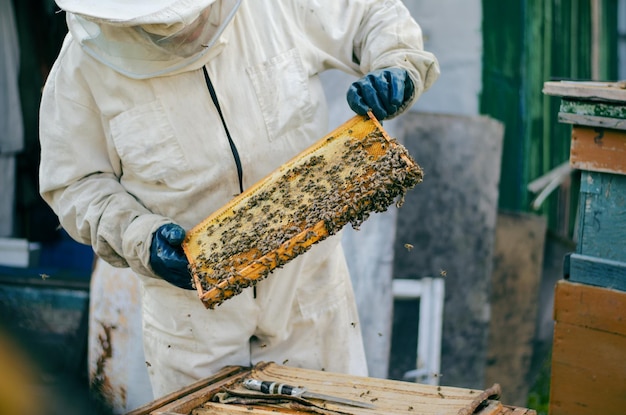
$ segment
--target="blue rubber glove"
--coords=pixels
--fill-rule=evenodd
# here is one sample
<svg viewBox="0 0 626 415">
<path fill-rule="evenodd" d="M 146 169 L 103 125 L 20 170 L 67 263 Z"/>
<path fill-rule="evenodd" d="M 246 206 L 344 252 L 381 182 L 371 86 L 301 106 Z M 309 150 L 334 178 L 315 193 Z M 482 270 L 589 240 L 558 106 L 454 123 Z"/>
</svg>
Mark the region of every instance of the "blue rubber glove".
<svg viewBox="0 0 626 415">
<path fill-rule="evenodd" d="M 413 97 L 414 91 L 414 85 L 407 71 L 400 68 L 387 68 L 370 72 L 350 86 L 347 93 L 347 100 L 349 105 L 354 112 L 360 115 L 365 115 L 370 108 L 374 115 L 378 120 L 382 120 L 390 118 L 397 114 L 404 104 Z"/>
<path fill-rule="evenodd" d="M 185 237 L 185 230 L 178 225 L 171 223 L 160 226 L 153 235 L 150 251 L 150 264 L 154 272 L 166 281 L 178 287 L 185 289 L 193 290 L 192 279 L 188 269 L 189 264 L 181 245 Z"/>
</svg>

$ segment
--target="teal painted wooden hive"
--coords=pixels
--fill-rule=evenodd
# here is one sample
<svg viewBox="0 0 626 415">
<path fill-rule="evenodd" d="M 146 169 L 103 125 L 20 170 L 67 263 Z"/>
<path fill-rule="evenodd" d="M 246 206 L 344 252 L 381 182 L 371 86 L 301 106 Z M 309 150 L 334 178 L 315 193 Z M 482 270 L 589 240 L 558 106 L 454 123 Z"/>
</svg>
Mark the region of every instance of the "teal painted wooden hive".
<svg viewBox="0 0 626 415">
<path fill-rule="evenodd" d="M 560 82 L 544 83 L 544 93 L 562 97 L 558 120 L 572 125 L 572 139 L 570 153 L 570 165 L 581 171 L 580 197 L 578 209 L 579 217 L 576 252 L 567 256 L 564 265 L 564 274 L 570 281 L 626 291 L 626 82 L 611 83 L 591 82 Z"/>
</svg>

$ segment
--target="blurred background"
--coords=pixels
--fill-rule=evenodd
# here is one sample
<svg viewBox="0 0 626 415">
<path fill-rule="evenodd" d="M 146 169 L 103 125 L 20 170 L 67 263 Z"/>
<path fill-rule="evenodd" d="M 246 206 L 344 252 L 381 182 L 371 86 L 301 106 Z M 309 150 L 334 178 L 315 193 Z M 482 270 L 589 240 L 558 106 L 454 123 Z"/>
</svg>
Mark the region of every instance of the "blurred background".
<svg viewBox="0 0 626 415">
<path fill-rule="evenodd" d="M 503 401 L 546 412 L 549 389 L 553 288 L 562 275 L 562 257 L 576 246 L 578 172 L 568 167 L 571 127 L 557 122 L 559 99 L 542 93 L 544 82 L 552 80 L 614 81 L 626 78 L 626 0 L 509 0 L 404 0 L 423 30 L 426 48 L 438 57 L 442 73 L 438 81 L 407 114 L 384 124 L 387 131 L 404 143 L 425 172 L 424 182 L 408 194 L 404 207 L 373 216 L 357 231 L 346 229 L 343 236 L 359 304 L 371 376 L 479 388 L 498 382 L 503 385 Z M 86 359 L 92 249 L 74 242 L 59 227 L 56 217 L 38 196 L 38 109 L 41 90 L 66 33 L 65 17 L 51 0 L 0 0 L 0 296 L 0 372 L 15 374 L 13 388 L 0 381 L 0 413 L 93 413 L 101 410 L 89 395 Z M 335 71 L 322 74 L 331 108 L 330 129 L 352 117 L 343 95 L 353 78 Z M 428 309 L 434 312 L 427 318 L 434 341 L 424 346 L 423 318 Z M 422 291 L 414 295 L 402 295 L 402 286 Z M 417 354 L 420 347 L 431 348 L 427 358 Z M 42 396 L 32 401 L 22 396 Z M 428 298 L 430 309 L 421 307 Z M 4 408 L 23 408 L 16 412 Z"/>
</svg>

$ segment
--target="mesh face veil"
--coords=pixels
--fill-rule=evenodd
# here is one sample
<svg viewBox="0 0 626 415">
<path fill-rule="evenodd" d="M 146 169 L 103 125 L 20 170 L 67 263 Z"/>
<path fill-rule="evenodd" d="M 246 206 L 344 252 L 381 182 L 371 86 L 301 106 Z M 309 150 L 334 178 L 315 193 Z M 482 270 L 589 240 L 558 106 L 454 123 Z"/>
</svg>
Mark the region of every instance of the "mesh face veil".
<svg viewBox="0 0 626 415">
<path fill-rule="evenodd" d="M 219 13 L 210 14 L 214 6 L 209 6 L 187 25 L 181 24 L 150 24 L 133 27 L 137 32 L 147 38 L 156 46 L 171 54 L 185 58 L 192 56 L 197 53 L 201 52 L 203 48 L 208 47 L 219 26 Z"/>
<path fill-rule="evenodd" d="M 173 72 L 193 63 L 210 52 L 225 29 L 232 20 L 242 0 L 220 0 L 204 5 L 203 9 L 193 10 L 183 14 L 177 10 L 167 13 L 166 18 L 156 15 L 152 20 L 148 19 L 144 22 L 111 20 L 68 12 L 67 17 L 68 26 L 74 38 L 78 40 L 85 51 L 101 62 L 128 77 L 140 79 L 163 75 Z"/>
</svg>

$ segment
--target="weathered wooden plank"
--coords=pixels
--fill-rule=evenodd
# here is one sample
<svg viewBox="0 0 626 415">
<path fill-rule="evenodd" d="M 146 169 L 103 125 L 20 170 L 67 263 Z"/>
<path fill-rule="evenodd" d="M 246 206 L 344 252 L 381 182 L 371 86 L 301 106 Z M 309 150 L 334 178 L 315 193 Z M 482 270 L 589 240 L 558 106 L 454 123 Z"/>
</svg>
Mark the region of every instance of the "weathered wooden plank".
<svg viewBox="0 0 626 415">
<path fill-rule="evenodd" d="M 621 174 L 626 174 L 626 131 L 596 127 L 596 128 L 577 125 L 572 128 L 572 138 L 570 152 L 570 163 L 572 167 L 582 170 Z M 623 120 L 625 129 L 626 127 L 626 120 Z"/>
<path fill-rule="evenodd" d="M 563 81 L 544 82 L 543 93 L 548 95 L 564 97 L 588 99 L 592 100 L 626 102 L 626 84 L 623 82 L 618 83 L 604 82 L 585 82 Z"/>
<path fill-rule="evenodd" d="M 565 123 L 595 127 L 611 128 L 621 130 L 626 130 L 626 102 L 611 102 L 591 101 L 575 99 L 564 97 L 560 103 L 558 118 L 560 122 Z"/>
<path fill-rule="evenodd" d="M 158 401 L 150 406 L 150 412 L 140 412 L 147 415 L 184 414 L 202 415 L 207 414 L 269 414 L 273 413 L 296 414 L 305 413 L 300 409 L 289 406 L 270 406 L 267 402 L 254 404 L 237 405 L 211 402 L 214 395 L 219 392 L 232 391 L 231 396 L 235 396 L 239 393 L 251 393 L 241 385 L 241 381 L 248 377 L 276 382 L 302 386 L 313 392 L 341 397 L 373 404 L 375 408 L 369 409 L 340 405 L 329 401 L 309 400 L 317 405 L 317 413 L 342 413 L 348 415 L 391 414 L 450 415 L 474 414 L 481 415 L 525 414 L 530 415 L 535 411 L 504 406 L 497 397 L 501 392 L 499 384 L 484 390 L 478 390 L 439 386 L 355 376 L 283 366 L 278 364 L 261 362 L 252 368 L 246 368 L 230 377 L 204 383 L 204 387 L 200 389 L 190 388 L 175 393 L 176 400 Z M 136 411 L 131 415 L 140 415 Z"/>
<path fill-rule="evenodd" d="M 580 114 L 558 113 L 558 120 L 562 123 L 578 125 L 584 125 L 593 127 L 610 128 L 622 130 L 626 130 L 626 120 L 622 119 L 589 115 Z"/>
<path fill-rule="evenodd" d="M 582 326 L 626 336 L 626 292 L 580 284 L 561 280 L 556 284 L 554 314 L 554 319 L 558 322 Z"/>
<path fill-rule="evenodd" d="M 505 406 L 502 411 L 501 415 L 536 415 L 536 411 L 531 409 L 525 408 L 515 407 Z"/>
<path fill-rule="evenodd" d="M 560 104 L 559 112 L 567 114 L 584 115 L 611 118 L 626 119 L 626 102 L 595 102 L 580 100 L 562 98 Z"/>
<path fill-rule="evenodd" d="M 567 263 L 568 270 L 566 270 L 569 281 L 574 282 L 581 283 L 624 291 L 626 291 L 626 262 L 608 260 L 603 258 L 593 257 L 573 253 L 569 255 Z"/>
<path fill-rule="evenodd" d="M 556 321 L 552 361 L 550 409 L 550 415 L 572 415 L 623 414 L 626 407 L 626 339 L 623 335 Z"/>
<path fill-rule="evenodd" d="M 580 200 L 580 221 L 578 241 L 576 252 L 579 254 L 602 258 L 610 260 L 626 262 L 626 250 L 624 246 L 624 235 L 626 235 L 626 175 L 611 174 L 599 172 L 583 171 L 581 175 Z"/>
<path fill-rule="evenodd" d="M 555 297 L 555 326 L 552 361 L 550 409 L 550 415 L 563 415 L 622 414 L 626 405 L 626 323 L 626 293 L 618 291 L 564 281 L 560 281 L 556 286 Z"/>
<path fill-rule="evenodd" d="M 244 371 L 245 369 L 238 366 L 228 366 L 223 368 L 213 376 L 200 380 L 191 384 L 186 387 L 159 398 L 128 413 L 125 415 L 145 415 L 152 414 L 157 410 L 161 411 L 167 405 L 184 398 L 208 387 L 212 389 L 221 386 L 221 382 Z"/>
</svg>

